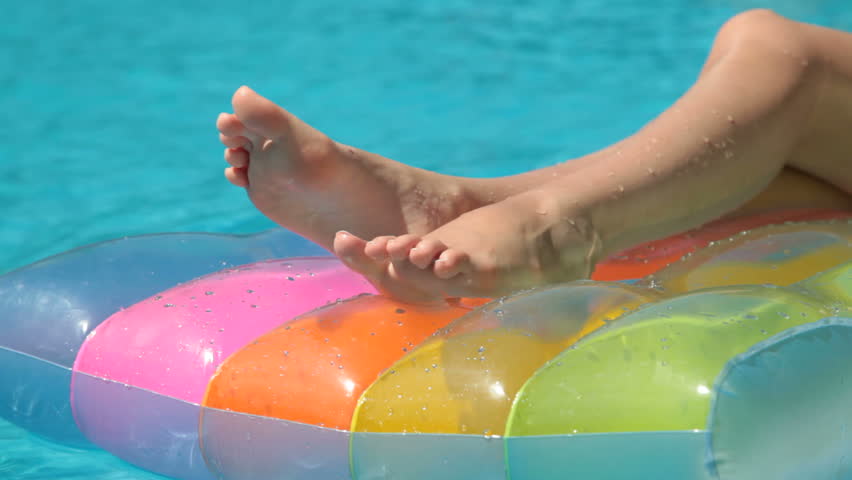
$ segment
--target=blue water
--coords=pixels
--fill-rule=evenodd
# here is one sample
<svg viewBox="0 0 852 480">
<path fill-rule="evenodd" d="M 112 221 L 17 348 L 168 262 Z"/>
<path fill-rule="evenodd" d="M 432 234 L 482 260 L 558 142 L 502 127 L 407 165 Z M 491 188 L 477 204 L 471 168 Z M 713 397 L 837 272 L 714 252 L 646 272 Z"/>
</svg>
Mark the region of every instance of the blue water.
<svg viewBox="0 0 852 480">
<path fill-rule="evenodd" d="M 267 2 L 182 1 L 175 2 L 77 0 L 73 2 L 21 2 L 5 10 L 0 35 L 0 107 L 4 120 L 0 134 L 0 273 L 76 246 L 132 234 L 177 231 L 254 232 L 274 226 L 255 211 L 241 190 L 230 186 L 222 177 L 223 163 L 214 124 L 217 113 L 228 110 L 231 91 L 246 83 L 337 139 L 418 166 L 456 175 L 491 176 L 515 173 L 591 152 L 632 132 L 676 99 L 694 80 L 719 25 L 732 14 L 751 7 L 767 6 L 798 19 L 852 31 L 852 13 L 847 0 L 660 0 L 650 3 L 631 0 L 450 0 L 425 2 L 302 0 Z M 155 478 L 101 452 L 81 452 L 43 442 L 0 420 L 0 479 L 84 478 L 93 480 Z"/>
</svg>

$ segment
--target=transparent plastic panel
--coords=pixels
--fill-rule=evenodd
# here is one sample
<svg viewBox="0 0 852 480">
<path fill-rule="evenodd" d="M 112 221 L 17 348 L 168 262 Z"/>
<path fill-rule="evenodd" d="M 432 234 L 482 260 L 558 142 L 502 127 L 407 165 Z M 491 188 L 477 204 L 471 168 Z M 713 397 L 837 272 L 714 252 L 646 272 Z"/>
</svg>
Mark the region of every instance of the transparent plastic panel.
<svg viewBox="0 0 852 480">
<path fill-rule="evenodd" d="M 591 278 L 597 280 L 614 281 L 640 278 L 650 275 L 664 267 L 677 261 L 683 256 L 700 249 L 713 242 L 723 241 L 753 229 L 769 225 L 777 225 L 789 222 L 799 222 L 836 219 L 840 220 L 852 218 L 852 213 L 843 211 L 814 209 L 784 209 L 744 217 L 714 221 L 693 230 L 655 241 L 646 243 L 613 255 L 598 264 Z"/>
<path fill-rule="evenodd" d="M 17 425 L 52 441 L 80 448 L 91 448 L 92 446 L 77 428 L 73 418 L 69 398 L 69 388 L 72 369 L 0 347 L 0 416 Z"/>
<path fill-rule="evenodd" d="M 76 249 L 27 266 L 0 277 L 0 346 L 23 352 L 71 368 L 80 344 L 88 333 L 113 313 L 181 282 L 228 267 L 274 258 L 326 254 L 323 249 L 294 234 L 281 230 L 274 230 L 266 233 L 249 236 L 220 235 L 196 233 L 147 235 L 104 242 Z"/>
<path fill-rule="evenodd" d="M 851 261 L 796 284 L 799 288 L 808 294 L 825 298 L 832 302 L 832 306 L 836 312 L 835 315 L 852 316 L 852 261 Z"/>
<path fill-rule="evenodd" d="M 69 374 L 53 367 L 70 368 L 86 336 L 114 312 L 178 283 L 224 267 L 277 257 L 292 255 L 322 254 L 325 250 L 281 229 L 257 235 L 240 236 L 193 233 L 152 235 L 132 237 L 95 244 L 55 256 L 0 276 L 0 350 L 21 353 L 8 356 L 9 361 L 0 362 L 0 377 L 14 380 L 0 382 L 0 399 L 10 399 L 0 403 L 0 415 L 58 442 L 82 446 L 69 415 Z M 49 378 L 58 382 L 49 386 L 36 386 L 35 378 Z M 21 373 L 26 371 L 33 375 L 28 381 Z"/>
<path fill-rule="evenodd" d="M 504 439 L 500 437 L 464 435 L 361 433 L 352 433 L 351 455 L 353 478 L 359 480 L 503 480 L 507 477 L 504 455 L 505 448 Z"/>
<path fill-rule="evenodd" d="M 463 305 L 442 305 L 420 306 L 403 304 L 380 296 L 363 296 L 311 312 L 258 338 L 226 360 L 210 382 L 204 401 L 204 406 L 290 420 L 337 429 L 349 429 L 356 402 L 362 392 L 384 370 L 441 327 L 471 310 Z"/>
<path fill-rule="evenodd" d="M 215 472 L 216 478 L 226 480 L 346 480 L 350 478 L 349 450 L 349 433 L 347 432 L 273 418 L 257 416 L 203 407 L 202 414 L 201 445 L 210 469 Z"/>
<path fill-rule="evenodd" d="M 707 435 L 705 431 L 674 431 L 670 432 L 643 432 L 518 437 L 506 438 L 508 470 L 507 478 L 511 480 L 560 480 L 571 479 L 594 480 L 710 480 L 714 478 L 705 466 Z"/>
<path fill-rule="evenodd" d="M 750 231 L 715 243 L 658 272 L 642 282 L 665 290 L 668 294 L 681 293 L 709 287 L 750 284 L 770 284 L 786 286 L 805 279 L 823 271 L 852 260 L 852 220 L 837 220 L 829 222 L 811 222 L 769 226 Z"/>
<path fill-rule="evenodd" d="M 742 286 L 704 290 L 655 303 L 622 318 L 583 339 L 551 361 L 526 383 L 517 397 L 507 427 L 507 435 L 543 435 L 569 433 L 660 431 L 701 429 L 706 425 L 713 383 L 727 361 L 750 348 L 754 344 L 788 328 L 815 321 L 826 316 L 829 310 L 813 299 L 782 287 Z"/>
<path fill-rule="evenodd" d="M 74 369 L 90 375 L 132 385 L 200 405 L 209 380 L 223 360 L 261 335 L 301 314 L 345 298 L 376 291 L 364 278 L 348 269 L 339 260 L 329 257 L 272 260 L 245 265 L 204 276 L 162 292 L 116 313 L 92 332 L 80 350 Z"/>
<path fill-rule="evenodd" d="M 852 407 L 852 382 L 848 382 L 849 368 L 852 363 L 852 318 L 832 318 L 791 329 L 759 344 L 746 353 L 732 360 L 720 376 L 709 424 L 711 431 L 711 452 L 719 478 L 723 480 L 747 480 L 762 478 L 783 480 L 852 478 Z"/>
<path fill-rule="evenodd" d="M 124 460 L 147 470 L 182 480 L 211 480 L 215 478 L 205 464 L 199 444 L 199 424 L 200 406 L 127 385 L 82 374 L 75 374 L 72 398 L 74 414 L 84 434 L 95 444 Z"/>
<path fill-rule="evenodd" d="M 352 431 L 439 433 L 457 433 L 479 435 L 502 435 L 509 409 L 517 391 L 533 372 L 579 338 L 636 307 L 656 299 L 655 292 L 619 284 L 576 282 L 527 292 L 493 302 L 455 321 L 384 372 L 362 395 L 352 425 Z"/>
</svg>

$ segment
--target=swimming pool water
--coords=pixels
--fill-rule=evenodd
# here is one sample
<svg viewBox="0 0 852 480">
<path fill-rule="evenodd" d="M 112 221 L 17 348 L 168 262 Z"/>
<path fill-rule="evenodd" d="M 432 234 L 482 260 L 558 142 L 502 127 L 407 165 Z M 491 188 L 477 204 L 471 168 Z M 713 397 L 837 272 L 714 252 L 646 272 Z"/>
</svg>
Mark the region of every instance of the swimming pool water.
<svg viewBox="0 0 852 480">
<path fill-rule="evenodd" d="M 661 0 L 650 4 L 628 0 L 493 0 L 448 0 L 431 2 L 299 0 L 237 4 L 221 1 L 148 2 L 140 0 L 113 2 L 85 0 L 70 2 L 22 2 L 7 10 L 0 33 L 0 104 L 6 119 L 0 133 L 0 273 L 76 246 L 127 235 L 171 231 L 254 232 L 274 226 L 255 211 L 242 192 L 222 179 L 223 163 L 214 124 L 217 113 L 228 110 L 231 92 L 246 83 L 337 139 L 404 162 L 450 174 L 478 176 L 504 175 L 550 164 L 598 149 L 634 131 L 677 98 L 695 78 L 718 26 L 736 11 L 765 5 L 798 19 L 852 31 L 852 13 L 847 0 Z M 80 452 L 41 441 L 0 420 L 0 478 L 157 479 L 101 452 Z"/>
</svg>

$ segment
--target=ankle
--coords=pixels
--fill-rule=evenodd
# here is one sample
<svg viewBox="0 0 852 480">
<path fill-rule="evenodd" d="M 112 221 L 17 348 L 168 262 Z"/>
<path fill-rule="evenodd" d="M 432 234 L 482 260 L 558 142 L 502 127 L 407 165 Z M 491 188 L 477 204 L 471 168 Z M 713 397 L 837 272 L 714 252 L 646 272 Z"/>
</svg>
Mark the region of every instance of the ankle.
<svg viewBox="0 0 852 480">
<path fill-rule="evenodd" d="M 530 190 L 511 198 L 516 201 L 522 199 L 526 210 L 534 213 L 533 222 L 528 226 L 530 231 L 538 231 L 535 242 L 530 248 L 536 251 L 541 261 L 543 273 L 548 282 L 567 281 L 589 277 L 596 263 L 608 254 L 589 206 L 566 196 L 565 190 L 548 185 Z"/>
</svg>

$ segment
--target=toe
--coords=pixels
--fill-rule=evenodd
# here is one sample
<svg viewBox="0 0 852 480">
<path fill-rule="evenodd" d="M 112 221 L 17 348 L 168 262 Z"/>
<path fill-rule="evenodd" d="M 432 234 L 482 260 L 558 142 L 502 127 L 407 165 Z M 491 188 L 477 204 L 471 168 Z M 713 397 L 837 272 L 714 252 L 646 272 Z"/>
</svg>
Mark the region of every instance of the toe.
<svg viewBox="0 0 852 480">
<path fill-rule="evenodd" d="M 333 243 L 333 252 L 350 268 L 369 278 L 373 278 L 379 275 L 384 268 L 383 264 L 375 261 L 365 253 L 366 241 L 346 231 L 340 231 L 336 233 Z"/>
<path fill-rule="evenodd" d="M 381 236 L 373 239 L 368 242 L 367 243 L 364 250 L 366 255 L 377 261 L 388 260 L 388 255 L 387 246 L 388 242 L 397 237 L 391 236 Z"/>
<path fill-rule="evenodd" d="M 231 137 L 240 136 L 244 136 L 246 133 L 246 128 L 235 115 L 227 113 L 221 113 L 217 119 L 217 127 L 222 135 Z"/>
<path fill-rule="evenodd" d="M 245 188 L 249 185 L 247 172 L 247 168 L 235 167 L 229 167 L 225 169 L 225 176 L 227 180 L 231 183 L 236 186 Z"/>
<path fill-rule="evenodd" d="M 397 237 L 387 243 L 387 253 L 391 260 L 398 261 L 407 260 L 411 249 L 421 241 L 421 237 L 410 234 L 406 234 Z"/>
<path fill-rule="evenodd" d="M 232 98 L 232 102 L 235 114 L 246 128 L 257 133 L 266 138 L 275 139 L 288 133 L 295 117 L 271 101 L 259 95 L 248 87 L 244 86 L 238 89 Z"/>
<path fill-rule="evenodd" d="M 448 249 L 443 251 L 435 262 L 433 271 L 438 278 L 445 279 L 449 279 L 468 270 L 469 264 L 469 258 L 467 254 L 457 250 Z"/>
<path fill-rule="evenodd" d="M 225 160 L 233 167 L 242 168 L 247 167 L 249 163 L 249 154 L 244 149 L 240 148 L 226 148 L 224 156 Z"/>
<path fill-rule="evenodd" d="M 414 265 L 421 269 L 425 269 L 432 264 L 432 263 L 440 254 L 448 248 L 444 243 L 437 240 L 427 238 L 419 242 L 410 250 L 409 259 Z"/>
<path fill-rule="evenodd" d="M 246 148 L 247 150 L 251 148 L 251 144 L 248 138 L 244 136 L 230 136 L 220 133 L 220 141 L 226 146 L 230 148 Z"/>
</svg>

